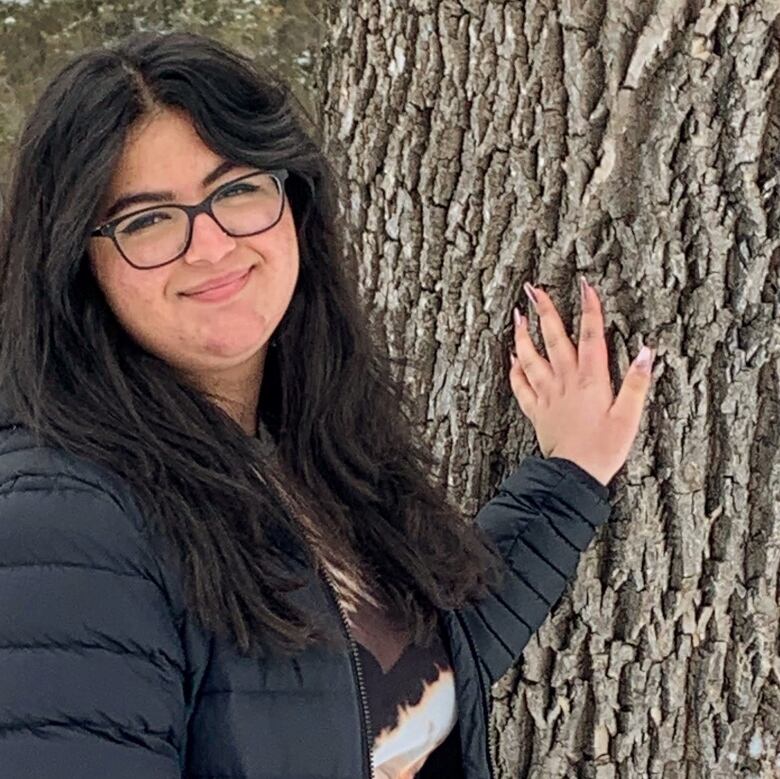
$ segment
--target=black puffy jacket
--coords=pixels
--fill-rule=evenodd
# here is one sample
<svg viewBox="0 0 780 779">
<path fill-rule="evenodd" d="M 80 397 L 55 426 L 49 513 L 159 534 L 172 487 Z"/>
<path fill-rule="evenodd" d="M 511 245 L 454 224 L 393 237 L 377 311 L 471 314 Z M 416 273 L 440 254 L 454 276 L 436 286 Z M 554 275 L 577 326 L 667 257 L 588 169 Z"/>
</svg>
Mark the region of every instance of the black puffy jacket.
<svg viewBox="0 0 780 779">
<path fill-rule="evenodd" d="M 55 449 L 36 447 L 30 435 L 6 413 L 0 420 L 0 778 L 9 779 L 367 779 L 371 776 L 362 706 L 351 653 L 309 651 L 292 660 L 249 661 L 197 627 L 185 611 L 179 583 L 153 553 L 142 533 L 144 522 L 126 482 L 105 469 Z M 597 529 L 610 515 L 609 490 L 572 461 L 530 456 L 500 484 L 496 496 L 482 508 L 475 520 L 495 541 L 514 571 L 501 590 L 471 609 L 439 612 L 454 668 L 462 763 L 465 779 L 493 778 L 487 734 L 490 686 L 504 675 L 559 599 Z M 319 574 L 309 571 L 309 586 L 296 594 L 336 620 L 340 618 L 330 591 Z"/>
</svg>

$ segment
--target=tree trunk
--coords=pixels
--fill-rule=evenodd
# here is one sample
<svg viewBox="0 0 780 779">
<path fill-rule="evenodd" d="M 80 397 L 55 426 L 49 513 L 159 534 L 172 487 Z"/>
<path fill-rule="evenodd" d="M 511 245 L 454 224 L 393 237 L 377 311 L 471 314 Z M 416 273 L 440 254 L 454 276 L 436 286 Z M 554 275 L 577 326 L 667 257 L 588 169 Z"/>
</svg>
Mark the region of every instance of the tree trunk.
<svg viewBox="0 0 780 779">
<path fill-rule="evenodd" d="M 780 183 L 780 89 L 778 85 L 778 3 L 668 0 L 488 2 L 484 0 L 332 0 L 316 89 L 331 158 L 342 175 L 347 242 L 376 335 L 393 356 L 413 359 L 402 374 L 420 431 L 440 459 L 440 473 L 455 499 L 474 515 L 505 473 L 538 449 L 533 427 L 518 408 L 507 379 L 512 305 L 528 313 L 522 282 L 538 283 L 553 297 L 575 345 L 579 323 L 578 273 L 596 287 L 602 300 L 614 391 L 644 340 L 657 346 L 653 384 L 639 435 L 626 465 L 611 483 L 614 514 L 582 559 L 575 581 L 510 673 L 493 688 L 498 777 L 780 777 L 780 286 Z M 530 327 L 540 353 L 545 354 L 535 314 Z"/>
</svg>

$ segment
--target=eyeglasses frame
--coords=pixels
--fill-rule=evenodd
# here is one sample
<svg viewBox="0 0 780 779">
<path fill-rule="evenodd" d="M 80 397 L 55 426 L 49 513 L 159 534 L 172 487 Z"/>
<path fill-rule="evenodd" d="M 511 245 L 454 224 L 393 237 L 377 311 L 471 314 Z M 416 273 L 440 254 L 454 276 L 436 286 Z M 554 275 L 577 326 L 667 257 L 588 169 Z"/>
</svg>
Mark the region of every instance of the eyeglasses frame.
<svg viewBox="0 0 780 779">
<path fill-rule="evenodd" d="M 177 260 L 187 252 L 191 244 L 194 218 L 202 213 L 207 213 L 226 234 L 232 237 L 245 237 L 251 235 L 256 235 L 266 231 L 278 224 L 284 212 L 284 202 L 285 182 L 290 172 L 286 169 L 281 168 L 273 170 L 257 170 L 227 182 L 216 189 L 199 203 L 194 205 L 187 205 L 175 203 L 164 203 L 146 207 L 120 216 L 96 228 L 90 233 L 90 237 L 104 237 L 111 238 L 118 251 L 125 261 L 138 270 L 150 270 L 160 268 Z M 184 249 L 175 257 L 159 264 L 150 266 L 139 266 L 133 263 L 123 252 L 116 237 L 116 229 L 118 224 L 131 217 L 150 211 L 158 209 L 176 207 L 186 213 L 188 220 L 188 232 Z M 214 198 L 229 186 L 260 174 L 271 175 L 277 180 L 282 198 L 282 206 L 276 220 L 267 227 L 255 232 L 240 234 L 231 233 L 224 228 L 213 212 L 212 205 Z"/>
</svg>

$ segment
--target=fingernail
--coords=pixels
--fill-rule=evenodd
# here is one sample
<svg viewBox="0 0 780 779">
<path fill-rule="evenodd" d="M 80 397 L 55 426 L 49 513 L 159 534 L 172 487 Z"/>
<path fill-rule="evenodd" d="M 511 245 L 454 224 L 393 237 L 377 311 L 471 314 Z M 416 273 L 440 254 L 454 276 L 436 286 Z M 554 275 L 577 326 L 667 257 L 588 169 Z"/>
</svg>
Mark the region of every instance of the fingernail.
<svg viewBox="0 0 780 779">
<path fill-rule="evenodd" d="M 583 275 L 580 275 L 581 298 L 583 302 L 586 300 L 587 290 L 588 285 Z"/>
<path fill-rule="evenodd" d="M 537 300 L 536 296 L 534 293 L 534 287 L 530 283 L 526 282 L 524 285 L 524 289 L 530 301 L 533 305 L 536 310 Z"/>
<path fill-rule="evenodd" d="M 526 318 L 522 315 L 517 307 L 513 307 L 513 314 L 515 326 L 518 327 L 522 326 L 525 319 Z"/>
<path fill-rule="evenodd" d="M 643 372 L 649 374 L 651 370 L 654 355 L 649 347 L 644 344 L 635 361 L 635 363 L 638 369 Z"/>
<path fill-rule="evenodd" d="M 514 367 L 517 361 L 517 357 L 510 351 L 510 361 L 512 366 Z"/>
</svg>

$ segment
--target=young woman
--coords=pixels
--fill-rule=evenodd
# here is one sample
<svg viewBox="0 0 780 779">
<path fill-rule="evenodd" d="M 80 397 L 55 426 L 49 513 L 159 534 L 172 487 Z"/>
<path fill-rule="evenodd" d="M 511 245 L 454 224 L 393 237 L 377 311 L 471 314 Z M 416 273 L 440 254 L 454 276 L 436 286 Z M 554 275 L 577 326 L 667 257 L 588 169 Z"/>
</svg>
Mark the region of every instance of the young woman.
<svg viewBox="0 0 780 779">
<path fill-rule="evenodd" d="M 550 362 L 538 355 L 523 323 L 516 325 L 509 381 L 522 411 L 533 422 L 544 457 L 526 457 L 472 522 L 464 521 L 430 477 L 433 460 L 415 441 L 386 357 L 374 349 L 342 246 L 333 173 L 286 87 L 257 72 L 248 59 L 197 35 L 144 33 L 73 59 L 45 89 L 22 130 L 4 203 L 0 252 L 0 352 L 3 416 L 0 444 L 0 770 L 4 779 L 172 779 L 176 777 L 400 779 L 416 776 L 486 779 L 494 775 L 488 738 L 489 687 L 507 671 L 558 600 L 610 507 L 607 484 L 628 458 L 650 383 L 649 371 L 632 364 L 617 398 L 612 399 L 600 303 L 595 290 L 584 286 L 580 346 L 573 347 L 549 296 L 534 292 Z"/>
</svg>

